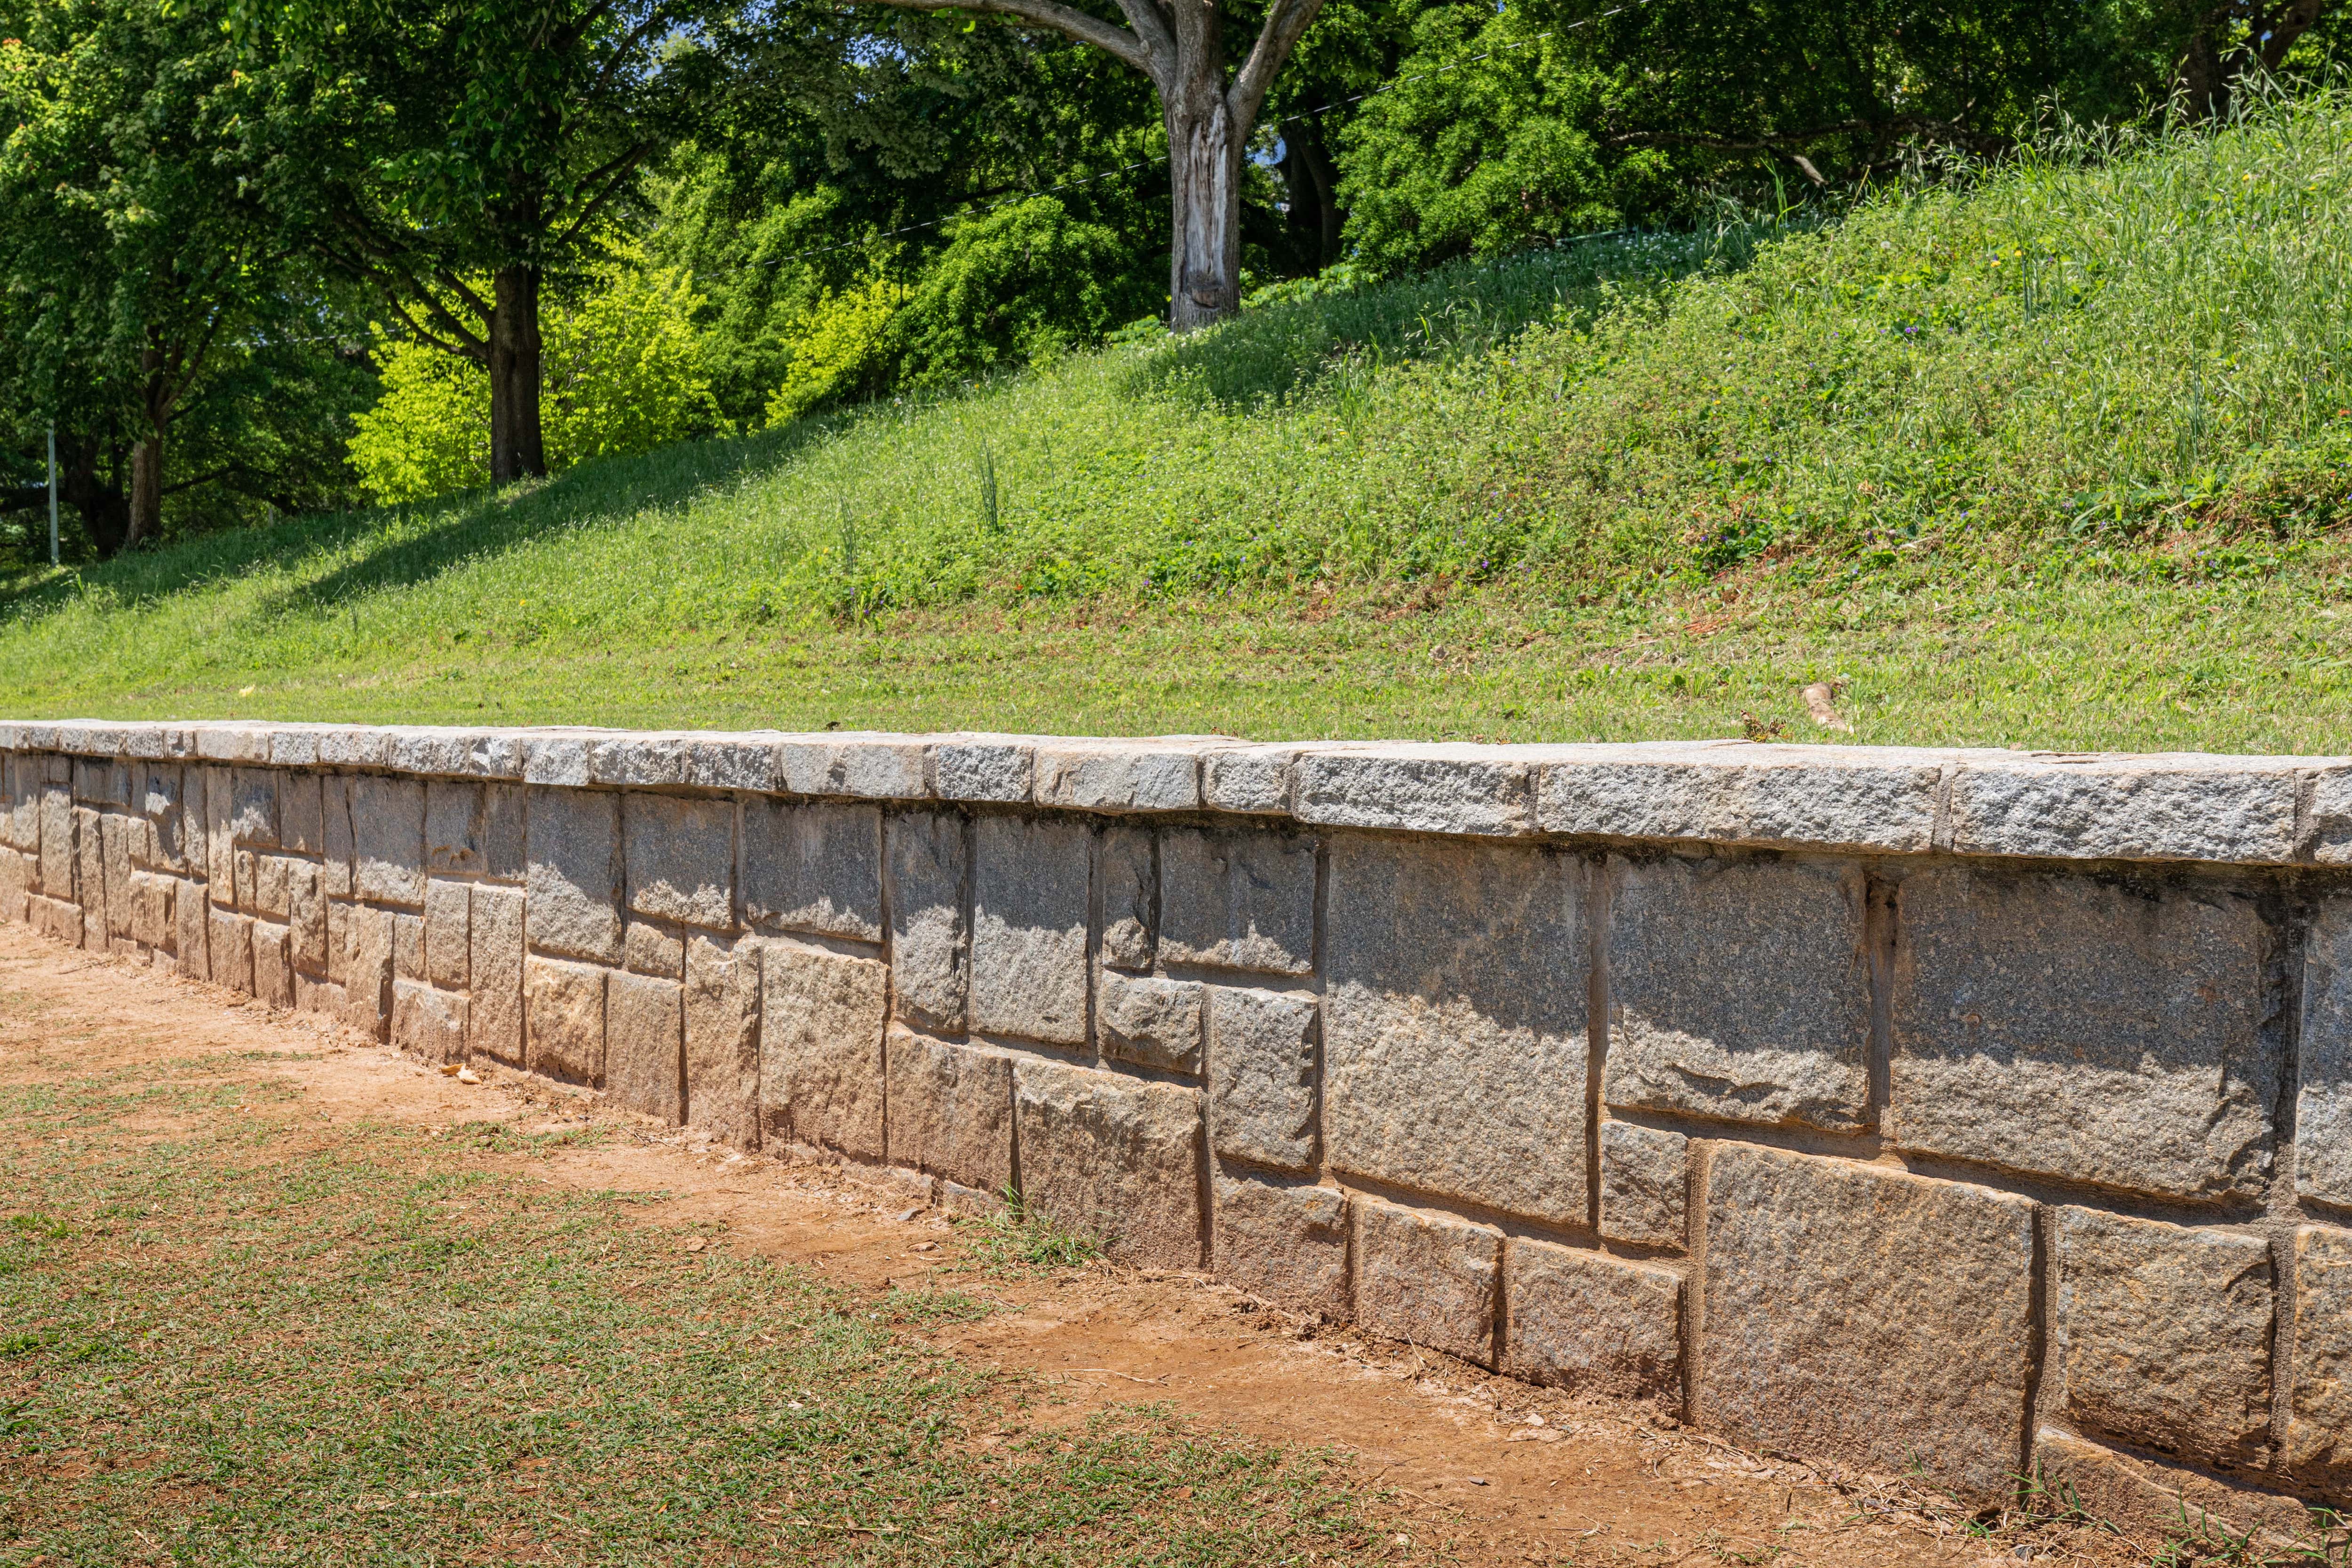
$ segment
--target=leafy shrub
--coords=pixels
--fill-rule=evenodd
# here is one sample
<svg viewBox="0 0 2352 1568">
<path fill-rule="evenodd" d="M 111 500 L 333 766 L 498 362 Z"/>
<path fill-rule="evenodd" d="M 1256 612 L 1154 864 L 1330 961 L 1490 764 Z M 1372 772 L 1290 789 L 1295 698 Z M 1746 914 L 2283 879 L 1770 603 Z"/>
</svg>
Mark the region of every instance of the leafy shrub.
<svg viewBox="0 0 2352 1568">
<path fill-rule="evenodd" d="M 769 399 L 766 413 L 771 424 L 782 424 L 872 385 L 892 324 L 908 291 L 887 279 L 877 277 L 840 293 L 825 290 L 790 339 L 790 358 L 782 382 Z"/>
<path fill-rule="evenodd" d="M 574 305 L 551 309 L 542 316 L 542 431 L 550 469 L 559 472 L 593 458 L 649 450 L 720 426 L 691 319 L 701 302 L 682 273 L 630 269 L 613 271 L 599 290 Z M 383 386 L 375 407 L 357 416 L 349 455 L 363 489 L 380 504 L 394 504 L 484 485 L 489 481 L 489 382 L 484 368 L 418 342 L 385 338 L 375 352 Z"/>
</svg>

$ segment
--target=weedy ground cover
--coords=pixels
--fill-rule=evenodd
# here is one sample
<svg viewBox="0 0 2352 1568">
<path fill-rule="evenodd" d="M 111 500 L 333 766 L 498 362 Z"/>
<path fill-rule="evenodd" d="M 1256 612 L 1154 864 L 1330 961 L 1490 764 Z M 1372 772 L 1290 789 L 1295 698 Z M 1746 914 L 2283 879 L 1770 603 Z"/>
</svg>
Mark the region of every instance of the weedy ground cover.
<svg viewBox="0 0 2352 1568">
<path fill-rule="evenodd" d="M 2059 136 L 1997 170 L 1874 195 L 1837 221 L 1603 238 L 1516 260 L 1291 299 L 1184 342 L 1124 343 L 938 401 L 874 406 L 579 469 L 551 484 L 220 536 L 76 574 L 28 575 L 0 591 L 0 703 L 14 712 L 1093 731 L 1570 739 L 1804 731 L 1798 688 L 1832 679 L 1858 739 L 1945 743 L 2336 750 L 2351 714 L 2339 527 L 2352 493 L 2352 100 L 2334 92 L 2258 105 L 2215 132 Z"/>
</svg>

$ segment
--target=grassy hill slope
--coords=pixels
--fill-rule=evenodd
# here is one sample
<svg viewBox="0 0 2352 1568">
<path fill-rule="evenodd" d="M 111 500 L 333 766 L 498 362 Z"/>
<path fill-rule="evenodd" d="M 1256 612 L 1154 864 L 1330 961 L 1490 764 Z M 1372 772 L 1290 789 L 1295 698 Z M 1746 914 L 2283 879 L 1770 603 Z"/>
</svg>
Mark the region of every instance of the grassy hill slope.
<svg viewBox="0 0 2352 1568">
<path fill-rule="evenodd" d="M 2352 493 L 2352 102 L 2326 96 L 2268 108 L 2216 134 L 2124 146 L 2061 145 L 1966 188 L 1885 195 L 1819 230 L 1606 239 L 1514 262 L 1268 307 L 1199 339 L 1106 349 L 936 405 L 872 406 L 757 436 L 592 465 L 550 483 L 386 511 L 298 521 L 0 590 L 0 711 L 38 713 L 1048 730 L 1562 739 L 1809 731 L 1797 689 L 1829 678 L 1864 741 L 2337 751 L 2352 734 L 2339 526 Z"/>
</svg>

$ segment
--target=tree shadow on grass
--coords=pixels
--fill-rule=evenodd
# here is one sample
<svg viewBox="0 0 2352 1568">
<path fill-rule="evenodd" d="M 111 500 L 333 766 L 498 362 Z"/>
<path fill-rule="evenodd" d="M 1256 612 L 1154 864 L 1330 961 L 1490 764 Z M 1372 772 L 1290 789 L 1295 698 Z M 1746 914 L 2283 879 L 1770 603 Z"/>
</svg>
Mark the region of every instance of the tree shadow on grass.
<svg viewBox="0 0 2352 1568">
<path fill-rule="evenodd" d="M 510 551 L 546 535 L 659 510 L 686 507 L 706 490 L 773 472 L 835 431 L 840 419 L 809 419 L 756 435 L 687 442 L 639 456 L 598 459 L 544 482 L 467 492 L 405 506 L 285 520 L 268 527 L 226 531 L 30 583 L 13 591 L 0 585 L 0 626 L 37 622 L 86 596 L 101 596 L 116 609 L 151 609 L 178 595 L 205 591 L 270 566 L 303 579 L 302 566 L 323 556 L 350 556 L 343 564 L 268 597 L 262 607 L 276 614 L 330 608 L 389 589 L 421 584 L 462 563 Z"/>
</svg>

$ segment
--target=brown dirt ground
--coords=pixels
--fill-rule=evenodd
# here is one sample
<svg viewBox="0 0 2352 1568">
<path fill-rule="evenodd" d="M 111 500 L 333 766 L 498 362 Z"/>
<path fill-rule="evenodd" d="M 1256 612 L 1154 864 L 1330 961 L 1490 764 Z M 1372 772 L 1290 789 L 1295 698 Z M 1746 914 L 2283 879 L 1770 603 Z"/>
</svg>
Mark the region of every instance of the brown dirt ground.
<svg viewBox="0 0 2352 1568">
<path fill-rule="evenodd" d="M 1973 1534 L 1967 1512 L 1892 1478 L 1749 1454 L 1637 1406 L 1572 1399 L 1431 1353 L 1300 1320 L 1197 1275 L 1094 1265 L 1049 1278 L 998 1279 L 953 1270 L 962 1245 L 946 1217 L 840 1169 L 744 1155 L 522 1076 L 488 1069 L 483 1085 L 468 1086 L 374 1043 L 128 962 L 68 952 L 10 924 L 0 928 L 0 1063 L 12 1071 L 79 1071 L 210 1053 L 302 1050 L 313 1058 L 269 1065 L 299 1089 L 286 1116 L 338 1124 L 373 1118 L 437 1128 L 501 1119 L 529 1131 L 597 1118 L 614 1132 L 599 1143 L 523 1158 L 452 1150 L 452 1161 L 585 1189 L 668 1193 L 667 1200 L 630 1207 L 632 1220 L 692 1228 L 701 1243 L 807 1266 L 856 1289 L 938 1283 L 1000 1304 L 995 1315 L 929 1333 L 943 1348 L 1055 1384 L 1054 1418 L 1074 1421 L 1118 1402 L 1165 1402 L 1204 1426 L 1283 1444 L 1343 1451 L 1402 1556 L 1433 1552 L 1466 1563 L 1597 1562 L 1881 1565 L 2147 1562 L 2154 1542 L 2134 1548 L 2101 1531 L 2011 1519 Z"/>
</svg>

